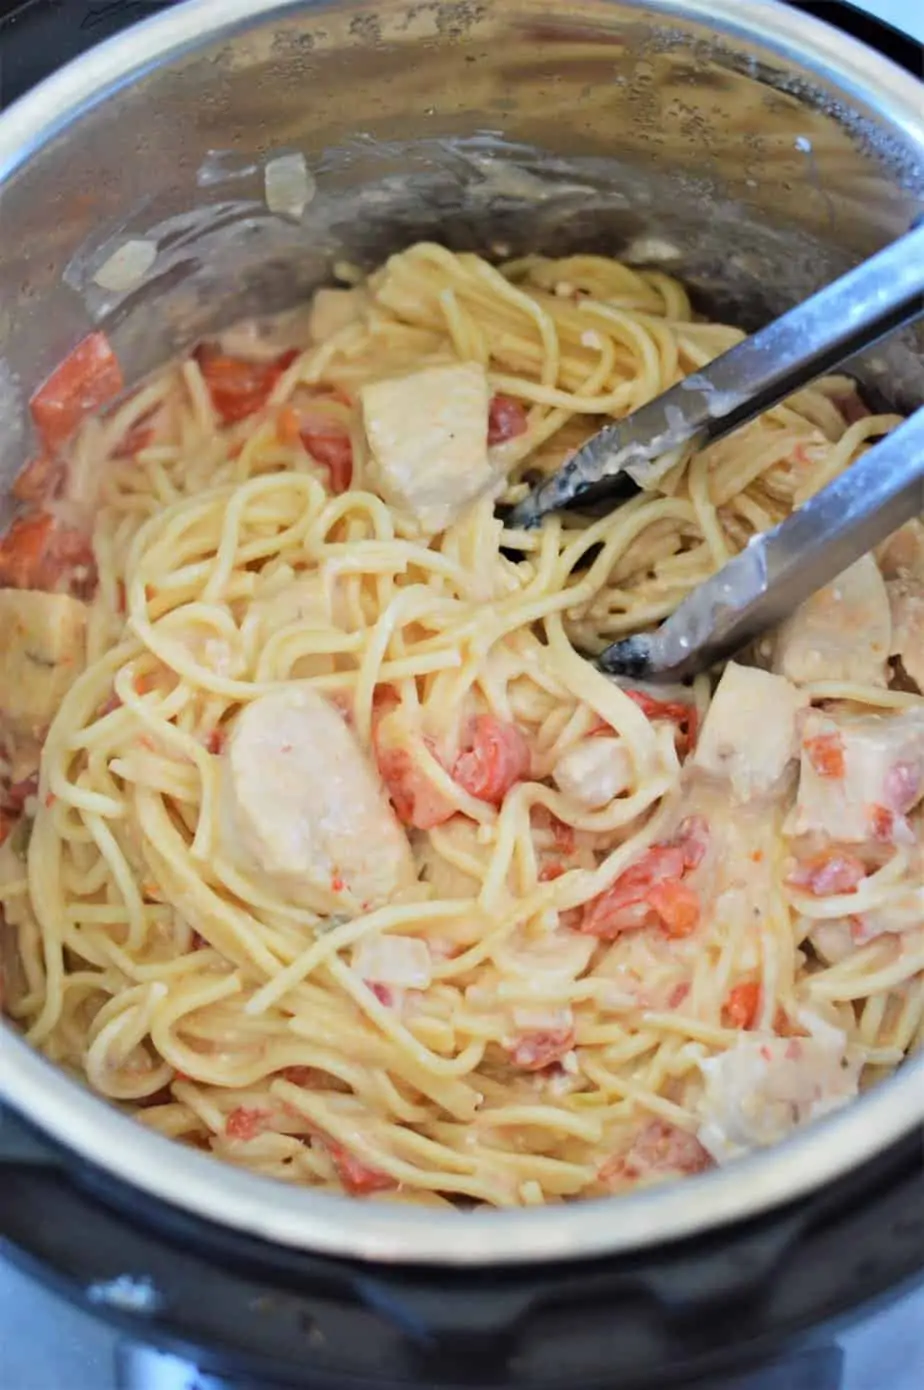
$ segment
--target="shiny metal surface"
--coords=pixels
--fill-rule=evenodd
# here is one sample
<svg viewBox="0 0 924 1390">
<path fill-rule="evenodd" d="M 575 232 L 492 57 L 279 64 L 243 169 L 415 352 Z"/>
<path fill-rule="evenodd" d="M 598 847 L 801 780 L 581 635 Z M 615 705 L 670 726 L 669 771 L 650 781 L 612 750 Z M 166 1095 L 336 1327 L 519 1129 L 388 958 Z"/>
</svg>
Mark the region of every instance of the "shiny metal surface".
<svg viewBox="0 0 924 1390">
<path fill-rule="evenodd" d="M 191 0 L 91 52 L 0 117 L 0 470 L 10 477 L 29 452 L 28 392 L 92 324 L 107 328 L 131 381 L 220 322 L 282 307 L 326 277 L 341 256 L 367 265 L 416 236 L 494 251 L 602 249 L 685 276 L 709 311 L 756 328 L 899 236 L 921 210 L 924 197 L 924 111 L 919 83 L 840 33 L 766 0 L 495 0 L 494 4 L 305 3 L 299 0 Z M 9 1103 L 102 1171 L 200 1216 L 287 1245 L 381 1261 L 464 1265 L 572 1259 L 623 1251 L 726 1225 L 812 1192 L 915 1130 L 924 1112 L 924 1061 L 916 1061 L 858 1102 L 770 1152 L 651 1194 L 539 1211 L 449 1213 L 343 1200 L 258 1179 L 149 1133 L 72 1083 L 8 1030 L 1 1035 L 0 1092 Z M 866 387 L 908 408 L 924 400 L 921 339 L 906 333 L 860 364 Z M 292 147 L 303 151 L 317 191 L 299 220 L 271 216 L 262 193 L 266 159 Z M 157 254 L 147 281 L 121 296 L 102 292 L 93 273 L 122 239 L 153 239 Z"/>
<path fill-rule="evenodd" d="M 598 502 L 625 476 L 640 487 L 651 486 L 686 456 L 722 438 L 895 329 L 924 315 L 924 221 L 915 229 L 667 391 L 617 423 L 605 427 L 579 448 L 555 474 L 513 508 L 506 522 L 510 527 L 531 527 L 549 513 L 583 499 Z M 661 669 L 660 656 L 652 669 Z"/>
<path fill-rule="evenodd" d="M 595 663 L 608 674 L 672 681 L 690 678 L 734 653 L 788 616 L 807 596 L 835 579 L 852 563 L 910 519 L 924 513 L 924 407 L 781 524 L 751 540 L 747 548 L 696 589 L 653 634 L 638 634 L 613 644 L 601 653 Z"/>
</svg>

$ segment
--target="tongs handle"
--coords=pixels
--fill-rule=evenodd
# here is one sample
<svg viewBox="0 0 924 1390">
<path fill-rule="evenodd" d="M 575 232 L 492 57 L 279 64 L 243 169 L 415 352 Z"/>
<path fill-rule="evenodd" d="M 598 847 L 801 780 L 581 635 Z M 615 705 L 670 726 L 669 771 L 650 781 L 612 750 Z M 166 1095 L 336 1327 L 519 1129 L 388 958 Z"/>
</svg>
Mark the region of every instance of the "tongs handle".
<svg viewBox="0 0 924 1390">
<path fill-rule="evenodd" d="M 534 526 L 545 514 L 578 501 L 595 502 L 611 491 L 625 498 L 625 474 L 639 487 L 650 487 L 675 464 L 680 449 L 698 450 L 738 428 L 833 367 L 924 312 L 924 223 L 921 219 L 911 231 L 769 325 L 749 337 L 626 418 L 604 428 L 570 458 L 558 472 L 512 509 L 506 523 L 510 528 Z"/>
<path fill-rule="evenodd" d="M 632 636 L 607 648 L 597 659 L 598 667 L 609 674 L 674 681 L 690 677 L 732 654 L 789 615 L 808 596 L 835 579 L 848 566 L 907 521 L 924 512 L 924 406 L 778 526 L 754 537 L 741 553 L 691 593 L 654 634 Z"/>
</svg>

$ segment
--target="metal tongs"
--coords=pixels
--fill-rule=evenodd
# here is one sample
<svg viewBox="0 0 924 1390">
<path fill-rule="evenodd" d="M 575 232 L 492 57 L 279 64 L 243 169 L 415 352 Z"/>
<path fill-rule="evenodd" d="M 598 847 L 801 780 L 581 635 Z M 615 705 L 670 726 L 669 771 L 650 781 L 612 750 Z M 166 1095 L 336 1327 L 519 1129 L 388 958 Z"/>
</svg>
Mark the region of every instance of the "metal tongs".
<svg viewBox="0 0 924 1390">
<path fill-rule="evenodd" d="M 529 528 L 558 508 L 620 500 L 652 486 L 684 458 L 725 436 L 841 362 L 924 313 L 924 219 L 906 235 L 794 309 L 619 422 L 600 430 L 555 474 L 513 508 L 504 522 L 508 528 Z M 597 667 L 609 674 L 669 681 L 687 679 L 748 644 L 901 525 L 924 510 L 924 411 L 923 407 L 780 525 L 752 539 L 744 551 L 696 589 L 654 633 L 633 636 L 611 645 L 596 658 Z"/>
</svg>

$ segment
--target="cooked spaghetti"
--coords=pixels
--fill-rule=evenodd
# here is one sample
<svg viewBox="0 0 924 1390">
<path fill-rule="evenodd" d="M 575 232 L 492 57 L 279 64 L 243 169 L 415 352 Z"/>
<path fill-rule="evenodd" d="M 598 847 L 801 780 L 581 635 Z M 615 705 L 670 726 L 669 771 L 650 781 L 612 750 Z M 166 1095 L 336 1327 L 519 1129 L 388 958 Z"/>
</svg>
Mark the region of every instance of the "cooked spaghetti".
<svg viewBox="0 0 924 1390">
<path fill-rule="evenodd" d="M 914 523 L 804 606 L 772 641 L 710 683 L 666 691 L 615 684 L 578 654 L 655 623 L 759 531 L 778 523 L 897 422 L 866 411 L 848 378 L 829 378 L 671 471 L 659 485 L 604 517 L 555 516 L 535 532 L 513 533 L 494 515 L 608 418 L 623 416 L 739 340 L 736 329 L 700 321 L 674 279 L 589 255 L 502 265 L 421 243 L 364 279 L 349 268 L 302 313 L 232 331 L 124 397 L 120 368 L 103 334 L 88 337 L 32 399 L 44 450 L 16 484 L 24 508 L 0 547 L 0 615 L 6 648 L 0 706 L 6 756 L 0 895 L 4 912 L 5 1010 L 37 1047 L 151 1128 L 262 1174 L 329 1190 L 435 1203 L 542 1204 L 696 1171 L 782 1137 L 895 1067 L 923 1035 L 924 528 Z"/>
</svg>

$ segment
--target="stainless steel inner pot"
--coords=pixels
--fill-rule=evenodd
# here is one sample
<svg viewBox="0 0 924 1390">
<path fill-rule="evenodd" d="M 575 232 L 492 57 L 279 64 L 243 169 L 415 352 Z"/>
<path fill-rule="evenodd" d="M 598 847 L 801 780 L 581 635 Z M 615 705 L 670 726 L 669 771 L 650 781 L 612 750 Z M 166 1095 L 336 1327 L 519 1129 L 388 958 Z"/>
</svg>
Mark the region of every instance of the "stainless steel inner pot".
<svg viewBox="0 0 924 1390">
<path fill-rule="evenodd" d="M 421 236 L 496 253 L 600 249 L 683 276 L 708 311 L 751 327 L 803 297 L 907 228 L 924 206 L 924 90 L 915 80 L 847 37 L 773 0 L 455 0 L 450 3 L 190 0 L 89 53 L 0 117 L 0 469 L 8 481 L 31 449 L 26 403 L 31 390 L 92 325 L 107 328 L 131 381 L 221 323 L 286 306 L 328 277 L 337 259 L 369 264 Z M 741 1221 L 827 1184 L 911 1133 L 924 1116 L 924 1057 L 856 1103 L 771 1151 L 649 1194 L 533 1211 L 454 1213 L 354 1202 L 257 1179 L 153 1135 L 82 1090 L 5 1028 L 0 1035 L 0 1095 L 76 1154 L 146 1193 L 233 1228 L 291 1246 L 373 1260 L 463 1264 L 572 1259 L 630 1250 Z M 868 389 L 906 410 L 924 399 L 924 339 L 908 334 L 870 353 L 856 368 Z M 292 151 L 304 153 L 314 192 L 299 217 L 271 215 L 263 198 L 266 161 Z M 102 289 L 94 275 L 119 244 L 136 237 L 155 244 L 156 257 L 143 282 L 119 293 Z"/>
</svg>

